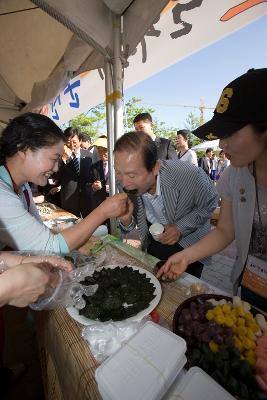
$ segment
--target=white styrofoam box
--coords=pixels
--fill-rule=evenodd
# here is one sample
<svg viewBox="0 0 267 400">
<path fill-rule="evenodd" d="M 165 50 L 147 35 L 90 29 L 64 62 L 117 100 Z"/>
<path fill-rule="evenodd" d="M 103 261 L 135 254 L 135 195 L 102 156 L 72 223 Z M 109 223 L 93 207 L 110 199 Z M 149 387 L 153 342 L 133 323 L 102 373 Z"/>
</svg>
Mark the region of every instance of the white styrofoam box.
<svg viewBox="0 0 267 400">
<path fill-rule="evenodd" d="M 185 364 L 186 360 L 185 354 L 186 350 L 186 344 L 185 340 L 166 329 L 152 322 L 147 322 L 128 342 L 104 362 L 101 366 L 97 368 L 95 375 L 99 390 L 104 400 L 157 400 L 161 399 Z"/>
<path fill-rule="evenodd" d="M 188 370 L 185 376 L 177 381 L 175 381 L 169 390 L 164 397 L 164 400 L 171 400 L 180 398 L 184 400 L 235 400 L 235 398 L 213 379 L 205 372 L 201 368 L 197 367 L 193 367 Z"/>
</svg>

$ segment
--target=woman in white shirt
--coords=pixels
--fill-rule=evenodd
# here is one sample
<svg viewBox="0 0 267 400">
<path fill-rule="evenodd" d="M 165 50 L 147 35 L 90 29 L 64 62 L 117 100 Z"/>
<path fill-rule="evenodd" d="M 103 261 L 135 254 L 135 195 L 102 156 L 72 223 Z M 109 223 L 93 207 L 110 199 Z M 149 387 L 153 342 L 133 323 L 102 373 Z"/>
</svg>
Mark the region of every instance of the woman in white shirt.
<svg viewBox="0 0 267 400">
<path fill-rule="evenodd" d="M 191 132 L 188 130 L 183 129 L 185 130 L 181 130 L 177 131 L 176 144 L 176 148 L 178 152 L 178 158 L 179 160 L 193 164 L 197 166 L 198 165 L 197 161 L 197 157 L 195 152 L 193 150 L 189 149 L 188 143 L 190 136 Z"/>
</svg>

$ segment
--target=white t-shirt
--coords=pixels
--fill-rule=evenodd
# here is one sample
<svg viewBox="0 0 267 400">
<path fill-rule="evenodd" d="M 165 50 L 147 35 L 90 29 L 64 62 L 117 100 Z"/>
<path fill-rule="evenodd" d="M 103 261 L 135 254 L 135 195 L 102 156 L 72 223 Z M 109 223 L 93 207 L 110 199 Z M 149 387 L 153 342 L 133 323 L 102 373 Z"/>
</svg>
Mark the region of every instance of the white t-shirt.
<svg viewBox="0 0 267 400">
<path fill-rule="evenodd" d="M 197 157 L 197 156 L 194 150 L 188 149 L 185 153 L 178 152 L 178 159 L 182 161 L 190 163 L 195 165 L 198 166 Z"/>
</svg>

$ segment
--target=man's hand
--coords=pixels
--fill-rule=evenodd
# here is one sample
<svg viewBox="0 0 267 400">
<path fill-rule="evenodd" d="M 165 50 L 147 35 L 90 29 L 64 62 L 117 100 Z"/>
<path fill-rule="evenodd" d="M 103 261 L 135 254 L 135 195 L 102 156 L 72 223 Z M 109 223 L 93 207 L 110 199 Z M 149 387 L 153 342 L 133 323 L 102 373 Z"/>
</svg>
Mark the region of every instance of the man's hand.
<svg viewBox="0 0 267 400">
<path fill-rule="evenodd" d="M 56 186 L 58 187 L 54 187 L 50 189 L 49 194 L 53 195 L 57 193 L 61 190 L 61 186 Z"/>
<path fill-rule="evenodd" d="M 163 244 L 166 245 L 172 245 L 178 242 L 180 238 L 181 234 L 181 233 L 178 228 L 175 224 L 167 224 L 165 225 L 164 226 L 165 230 L 164 231 L 159 237 L 159 241 Z"/>
<path fill-rule="evenodd" d="M 72 153 L 72 150 L 66 145 L 64 145 L 64 152 L 62 158 L 62 159 L 67 160 L 71 157 Z"/>
</svg>

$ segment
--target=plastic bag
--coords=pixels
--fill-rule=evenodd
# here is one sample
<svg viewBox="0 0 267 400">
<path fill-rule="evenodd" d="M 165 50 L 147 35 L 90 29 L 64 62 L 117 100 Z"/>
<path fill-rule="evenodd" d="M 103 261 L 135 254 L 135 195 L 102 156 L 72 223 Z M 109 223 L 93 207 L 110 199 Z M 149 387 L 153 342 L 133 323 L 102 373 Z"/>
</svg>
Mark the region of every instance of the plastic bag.
<svg viewBox="0 0 267 400">
<path fill-rule="evenodd" d="M 90 349 L 95 358 L 100 364 L 102 362 L 117 350 L 135 334 L 145 323 L 150 320 L 150 316 L 148 316 L 138 321 L 133 321 L 129 322 L 128 320 L 117 322 L 97 322 L 82 329 L 81 336 L 89 343 Z"/>
<path fill-rule="evenodd" d="M 77 309 L 81 309 L 85 307 L 86 303 L 82 295 L 91 296 L 96 292 L 98 285 L 93 285 L 85 286 L 78 282 L 83 281 L 86 276 L 91 276 L 94 272 L 95 268 L 95 264 L 86 264 L 88 265 L 75 269 L 72 272 L 68 272 L 50 267 L 49 271 L 50 275 L 55 275 L 52 279 L 53 283 L 39 299 L 37 302 L 30 304 L 30 308 L 34 310 L 53 309 L 60 307 L 76 307 Z"/>
</svg>

